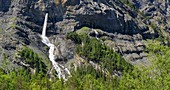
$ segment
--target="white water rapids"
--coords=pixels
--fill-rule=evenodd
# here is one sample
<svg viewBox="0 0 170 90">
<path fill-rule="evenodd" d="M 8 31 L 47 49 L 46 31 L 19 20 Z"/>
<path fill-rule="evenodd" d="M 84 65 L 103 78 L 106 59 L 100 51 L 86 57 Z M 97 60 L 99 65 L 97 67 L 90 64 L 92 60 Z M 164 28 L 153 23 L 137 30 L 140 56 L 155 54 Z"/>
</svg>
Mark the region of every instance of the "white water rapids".
<svg viewBox="0 0 170 90">
<path fill-rule="evenodd" d="M 45 18 L 44 22 L 43 29 L 41 37 L 42 38 L 42 42 L 47 45 L 50 49 L 49 50 L 49 58 L 53 66 L 57 73 L 57 75 L 59 79 L 64 78 L 62 79 L 67 80 L 66 77 L 66 75 L 71 76 L 70 71 L 62 65 L 56 62 L 55 59 L 54 51 L 55 49 L 55 45 L 51 43 L 50 42 L 47 36 L 46 35 L 46 30 L 47 24 L 48 14 L 47 12 Z"/>
</svg>

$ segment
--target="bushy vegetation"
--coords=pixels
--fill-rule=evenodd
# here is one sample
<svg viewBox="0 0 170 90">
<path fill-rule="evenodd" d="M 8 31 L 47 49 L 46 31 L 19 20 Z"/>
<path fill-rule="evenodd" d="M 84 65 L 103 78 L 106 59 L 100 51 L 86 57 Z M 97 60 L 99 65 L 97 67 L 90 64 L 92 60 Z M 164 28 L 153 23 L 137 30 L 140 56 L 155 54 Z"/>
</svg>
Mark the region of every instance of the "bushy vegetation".
<svg viewBox="0 0 170 90">
<path fill-rule="evenodd" d="M 170 53 L 170 47 L 163 45 L 158 41 L 154 40 L 148 40 L 147 43 L 146 50 L 149 54 L 149 60 L 151 60 L 151 65 L 146 67 L 141 66 L 140 70 L 137 66 L 132 66 L 123 59 L 120 55 L 116 53 L 98 40 L 94 38 L 90 38 L 86 35 L 78 35 L 77 33 L 73 32 L 69 34 L 67 38 L 69 38 L 77 43 L 77 54 L 78 54 L 82 57 L 92 61 L 97 62 L 104 68 L 108 69 L 110 73 L 114 70 L 124 71 L 121 77 L 107 77 L 99 70 L 95 70 L 92 66 L 88 65 L 83 65 L 80 67 L 78 67 L 76 71 L 72 70 L 71 71 L 72 77 L 71 77 L 66 81 L 60 80 L 56 78 L 52 78 L 50 79 L 48 74 L 46 73 L 48 72 L 41 73 L 41 71 L 46 70 L 46 66 L 43 66 L 42 58 L 36 53 L 31 49 L 27 47 L 23 48 L 19 53 L 19 54 L 25 62 L 26 63 L 30 64 L 32 68 L 37 68 L 37 72 L 34 73 L 36 74 L 31 74 L 29 70 L 27 68 L 23 68 L 19 70 L 10 72 L 8 73 L 0 68 L 0 89 L 3 90 L 30 90 L 28 89 L 35 90 L 127 90 L 131 89 L 140 90 L 169 90 L 170 88 L 170 57 L 169 59 Z M 8 60 L 8 56 L 4 56 L 6 60 Z"/>
<path fill-rule="evenodd" d="M 75 43 L 80 44 L 81 44 L 82 41 L 80 36 L 76 33 L 74 32 L 70 32 L 67 36 L 67 38 L 73 40 Z"/>
<path fill-rule="evenodd" d="M 87 59 L 88 60 L 89 60 L 100 63 L 104 69 L 105 68 L 108 69 L 112 74 L 113 70 L 122 71 L 131 71 L 133 68 L 133 66 L 124 60 L 121 56 L 121 55 L 115 52 L 104 44 L 102 43 L 98 40 L 94 38 L 90 38 L 86 35 L 85 34 L 81 35 L 79 35 L 75 32 L 72 32 L 68 34 L 68 38 L 69 38 L 75 42 L 76 44 L 77 42 L 77 53 L 81 56 Z M 83 44 L 80 44 L 81 43 Z"/>
<path fill-rule="evenodd" d="M 77 30 L 76 31 L 77 34 L 82 35 L 84 34 L 88 34 L 91 29 L 88 27 L 83 27 Z"/>
<path fill-rule="evenodd" d="M 115 69 L 121 70 L 123 69 L 127 71 L 128 70 L 130 71 L 128 72 L 124 72 L 121 78 L 117 78 L 113 81 L 115 82 L 109 82 L 110 83 L 106 89 L 105 85 L 103 86 L 106 90 L 107 88 L 108 90 L 110 85 L 111 87 L 109 88 L 116 89 L 120 90 L 133 89 L 143 89 L 152 90 L 163 89 L 167 90 L 170 89 L 170 77 L 169 79 L 170 62 L 169 58 L 170 54 L 170 48 L 167 46 L 162 45 L 159 41 L 153 40 L 155 41 L 149 40 L 145 43 L 148 43 L 146 52 L 149 52 L 149 59 L 151 63 L 152 64 L 146 67 L 142 66 L 140 67 L 143 67 L 139 69 L 138 67 L 134 66 L 132 70 L 132 68 L 128 63 L 124 61 L 120 55 L 114 52 L 103 44 L 97 40 L 93 38 L 90 38 L 85 35 L 83 36 L 79 36 L 82 42 L 82 45 L 78 45 L 77 52 L 79 54 L 82 56 L 87 57 L 88 60 L 92 60 L 98 62 L 103 66 L 107 68 L 110 72 Z M 108 82 L 109 81 L 108 80 L 104 80 L 104 82 Z M 70 33 L 73 35 L 78 35 L 76 34 Z M 74 41 L 74 40 L 72 37 L 71 39 Z M 98 81 L 101 82 L 103 81 Z"/>
<path fill-rule="evenodd" d="M 164 61 L 157 66 L 157 65 L 149 69 L 146 68 L 140 71 L 136 68 L 130 73 L 124 73 L 124 75 L 120 78 L 114 77 L 116 78 L 110 78 L 106 77 L 101 73 L 95 70 L 90 66 L 83 66 L 77 69 L 77 71 L 72 71 L 72 77 L 69 78 L 68 81 L 64 81 L 56 79 L 49 80 L 49 78 L 40 74 L 31 75 L 27 70 L 14 71 L 8 74 L 4 73 L 2 69 L 0 72 L 0 88 L 3 90 L 9 89 L 10 90 L 21 89 L 25 90 L 29 89 L 38 90 L 84 90 L 123 90 L 131 89 L 142 90 L 169 90 L 170 79 L 169 76 L 169 66 L 167 66 L 163 65 Z M 152 68 L 156 68 L 156 71 L 152 71 Z M 169 63 L 170 62 L 166 63 L 169 64 Z"/>
<path fill-rule="evenodd" d="M 14 71 L 8 74 L 4 73 L 2 69 L 0 72 L 0 89 L 3 90 L 9 89 L 10 90 L 31 90 L 29 89 L 38 90 L 90 90 L 88 89 L 94 90 L 98 89 L 99 90 L 104 90 L 113 89 L 116 84 L 118 84 L 114 82 L 116 82 L 116 79 L 105 78 L 101 76 L 103 75 L 98 73 L 98 77 L 97 75 L 96 77 L 97 73 L 91 66 L 86 66 L 88 67 L 77 68 L 79 69 L 75 72 L 74 70 L 72 73 L 72 77 L 68 79 L 69 80 L 65 82 L 63 81 L 58 79 L 54 79 L 50 80 L 47 76 L 42 76 L 42 75 L 37 73 L 36 75 L 32 75 L 26 70 L 24 70 Z"/>
<path fill-rule="evenodd" d="M 22 59 L 22 61 L 23 59 L 25 63 L 30 65 L 31 68 L 35 68 L 36 70 L 36 72 L 41 72 L 45 73 L 47 71 L 46 68 L 47 66 L 41 61 L 44 60 L 40 57 L 38 57 L 40 56 L 31 49 L 27 47 L 25 47 L 20 51 L 19 50 L 18 54 Z"/>
<path fill-rule="evenodd" d="M 170 69 L 170 57 L 169 59 L 170 53 L 170 48 L 168 46 L 162 45 L 159 41 L 153 40 L 148 40 L 147 42 L 148 44 L 146 48 L 147 48 L 147 52 L 149 52 L 149 60 L 151 60 L 151 65 L 145 68 L 144 66 L 140 71 L 135 69 L 130 73 L 133 75 L 130 75 L 127 73 L 121 78 L 120 83 L 123 84 L 124 82 L 124 86 L 120 87 L 123 89 L 131 88 L 132 89 L 152 90 L 169 90 L 170 88 Z"/>
<path fill-rule="evenodd" d="M 29 73 L 30 72 L 26 69 L 21 69 L 21 70 L 10 72 L 12 73 L 7 74 L 3 72 L 3 70 L 0 71 L 0 89 L 3 90 L 38 90 L 47 89 L 51 89 L 51 85 L 49 85 L 55 82 L 50 82 L 49 78 L 46 78 L 48 77 L 41 74 L 43 73 L 37 73 L 33 75 Z M 54 88 L 52 89 L 54 90 Z"/>
</svg>

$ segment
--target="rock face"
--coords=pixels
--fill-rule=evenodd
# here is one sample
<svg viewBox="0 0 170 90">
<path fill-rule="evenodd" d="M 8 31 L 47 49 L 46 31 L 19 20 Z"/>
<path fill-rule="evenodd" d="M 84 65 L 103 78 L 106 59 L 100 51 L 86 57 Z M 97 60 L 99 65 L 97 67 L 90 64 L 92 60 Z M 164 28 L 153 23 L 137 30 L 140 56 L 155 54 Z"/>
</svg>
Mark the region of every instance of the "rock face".
<svg viewBox="0 0 170 90">
<path fill-rule="evenodd" d="M 146 23 L 144 24 L 155 24 L 155 26 L 161 26 L 161 29 L 166 30 L 166 31 L 169 30 L 170 26 L 169 27 L 170 22 L 169 21 L 170 17 L 169 19 L 170 14 L 169 9 L 170 11 L 170 1 L 168 0 L 130 0 L 130 1 L 134 6 L 135 7 L 141 12 L 143 13 L 143 15 L 148 19 L 146 20 L 142 20 Z"/>
<path fill-rule="evenodd" d="M 80 27 L 85 25 L 91 27 L 95 28 L 99 28 L 105 31 L 112 33 L 117 32 L 119 33 L 132 35 L 133 34 L 142 33 L 147 29 L 143 29 L 141 26 L 137 25 L 137 23 L 133 18 L 135 17 L 135 13 L 133 13 L 130 9 L 126 8 L 123 4 L 121 5 L 117 5 L 122 3 L 117 3 L 112 1 L 108 2 L 105 1 L 104 3 L 100 2 L 92 2 L 92 0 L 85 0 L 82 2 L 74 8 L 75 9 L 71 11 L 74 13 L 70 15 L 73 16 L 74 19 L 79 21 L 79 25 Z M 73 15 L 74 14 L 76 15 Z"/>
<path fill-rule="evenodd" d="M 110 39 L 113 41 L 111 42 L 112 41 L 107 41 L 106 39 L 105 43 L 109 46 L 112 47 L 115 51 L 120 53 L 126 60 L 135 65 L 135 64 L 142 63 L 143 65 L 147 65 L 147 61 L 148 63 L 146 56 L 147 58 L 147 53 L 144 52 L 145 48 L 145 46 L 142 40 L 142 36 L 139 34 L 131 36 L 119 34 L 115 34 L 114 37 L 115 38 Z"/>
<path fill-rule="evenodd" d="M 139 33 L 143 31 L 138 29 L 141 27 L 138 27 L 136 23 L 133 21 L 132 17 L 127 14 L 123 13 L 123 11 L 119 9 L 118 8 L 113 6 L 109 7 L 108 5 L 101 3 L 93 2 L 89 0 L 88 0 L 81 3 L 76 7 L 74 9 L 73 13 L 77 14 L 72 18 L 79 22 L 79 26 L 87 26 L 95 28 L 99 28 L 104 30 L 108 32 L 114 33 L 114 32 L 130 34 Z M 119 12 L 120 11 L 122 12 Z"/>
<path fill-rule="evenodd" d="M 12 61 L 17 48 L 24 45 L 27 45 L 31 47 L 36 50 L 37 49 L 47 55 L 47 51 L 42 43 L 41 43 L 39 35 L 42 30 L 43 21 L 45 13 L 49 12 L 49 17 L 47 29 L 47 36 L 50 37 L 51 41 L 57 45 L 58 45 L 58 50 L 56 50 L 56 59 L 61 60 L 69 60 L 74 58 L 74 43 L 68 40 L 66 40 L 65 35 L 69 32 L 74 31 L 84 26 L 90 27 L 91 28 L 100 29 L 105 32 L 107 36 L 111 42 L 105 42 L 116 51 L 123 55 L 125 59 L 130 60 L 133 64 L 137 63 L 134 61 L 140 61 L 145 60 L 146 55 L 144 52 L 145 45 L 142 42 L 143 39 L 151 38 L 156 36 L 156 32 L 153 31 L 149 25 L 156 20 L 156 24 L 160 24 L 160 21 L 154 19 L 160 16 L 160 20 L 164 20 L 168 23 L 169 12 L 167 12 L 170 8 L 168 0 L 161 2 L 161 0 L 129 0 L 138 10 L 138 11 L 142 12 L 142 15 L 131 8 L 126 4 L 123 3 L 118 0 L 0 0 L 0 38 L 1 60 L 3 57 L 3 53 L 9 53 L 9 59 Z M 163 24 L 164 29 L 169 28 L 168 25 Z M 143 15 L 149 17 L 150 19 L 144 19 Z M 160 12 L 157 12 L 159 9 L 160 6 Z"/>
</svg>

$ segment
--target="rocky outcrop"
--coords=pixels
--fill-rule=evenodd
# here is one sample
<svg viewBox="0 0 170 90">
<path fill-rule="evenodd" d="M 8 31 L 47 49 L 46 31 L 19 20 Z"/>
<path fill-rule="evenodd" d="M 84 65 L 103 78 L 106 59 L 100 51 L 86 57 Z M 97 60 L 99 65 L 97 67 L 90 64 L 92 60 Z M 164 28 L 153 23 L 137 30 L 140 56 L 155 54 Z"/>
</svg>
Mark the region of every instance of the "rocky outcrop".
<svg viewBox="0 0 170 90">
<path fill-rule="evenodd" d="M 74 54 L 75 48 L 75 44 L 70 40 L 66 40 L 65 36 L 59 35 L 51 37 L 51 40 L 54 45 L 57 46 L 54 53 L 55 53 L 56 57 L 55 57 L 57 61 L 64 64 L 65 63 L 69 60 L 74 59 L 75 53 Z"/>
<path fill-rule="evenodd" d="M 158 0 L 129 0 L 132 4 L 136 6 L 142 14 L 136 11 L 126 4 L 117 0 L 0 0 L 0 39 L 3 41 L 0 41 L 0 47 L 2 50 L 1 54 L 4 53 L 15 53 L 17 48 L 20 46 L 27 45 L 34 49 L 36 51 L 40 51 L 44 53 L 45 57 L 48 51 L 41 41 L 39 35 L 42 30 L 43 20 L 46 12 L 49 12 L 49 17 L 47 29 L 47 35 L 50 39 L 50 41 L 58 46 L 56 50 L 56 60 L 61 61 L 61 63 L 65 63 L 66 61 L 74 58 L 74 44 L 72 41 L 66 40 L 65 36 L 69 32 L 74 31 L 84 26 L 96 29 L 100 29 L 105 32 L 105 35 L 101 35 L 101 37 L 108 36 L 104 42 L 121 54 L 128 60 L 134 64 L 138 61 L 144 61 L 146 56 L 144 52 L 145 47 L 141 40 L 154 37 L 158 34 L 152 29 L 154 28 L 150 26 L 152 22 L 155 22 L 155 18 L 157 18 L 161 15 L 160 20 L 164 20 L 168 23 L 167 19 L 168 13 L 166 10 L 169 10 L 169 5 L 166 3 L 170 3 L 166 0 L 163 6 L 154 2 Z M 160 12 L 155 12 L 160 9 L 156 6 L 162 7 L 161 8 Z M 149 16 L 149 20 L 144 18 L 144 16 Z M 14 55 L 10 55 L 12 61 Z M 160 21 L 156 24 L 162 24 Z M 106 42 L 107 40 L 111 40 L 111 42 Z M 168 28 L 168 25 L 163 26 Z"/>
<path fill-rule="evenodd" d="M 143 37 L 139 34 L 136 34 L 132 36 L 128 35 L 119 34 L 115 33 L 110 33 L 104 32 L 100 30 L 96 30 L 98 33 L 98 38 L 100 38 L 103 43 L 104 43 L 111 48 L 116 52 L 120 53 L 124 58 L 126 60 L 132 64 L 134 65 L 139 64 L 139 63 L 143 65 L 147 65 L 148 61 L 149 62 L 147 58 L 148 54 L 145 51 L 145 45 L 143 41 Z M 95 37 L 95 32 L 92 32 L 91 31 L 90 36 Z"/>
<path fill-rule="evenodd" d="M 107 4 L 99 2 L 94 2 L 91 0 L 84 0 L 79 4 L 74 7 L 69 6 L 68 11 L 65 17 L 66 19 L 71 18 L 79 22 L 76 28 L 83 27 L 81 26 L 86 26 L 95 28 L 99 28 L 105 31 L 112 33 L 116 32 L 124 34 L 135 34 L 144 32 L 144 29 L 141 29 L 141 27 L 137 25 L 137 23 L 133 20 L 132 16 L 127 13 L 131 10 L 130 9 L 126 11 L 120 7 L 115 5 L 115 4 L 113 1 L 111 4 Z"/>
<path fill-rule="evenodd" d="M 169 26 L 170 23 L 169 21 L 170 11 L 169 13 L 170 8 L 170 4 L 169 0 L 163 0 L 165 1 L 159 0 L 131 0 L 131 2 L 134 6 L 135 7 L 143 14 L 145 18 L 143 20 L 145 23 L 146 24 L 153 26 L 153 24 L 156 26 L 162 26 L 157 28 L 160 29 L 167 31 L 170 27 Z"/>
</svg>

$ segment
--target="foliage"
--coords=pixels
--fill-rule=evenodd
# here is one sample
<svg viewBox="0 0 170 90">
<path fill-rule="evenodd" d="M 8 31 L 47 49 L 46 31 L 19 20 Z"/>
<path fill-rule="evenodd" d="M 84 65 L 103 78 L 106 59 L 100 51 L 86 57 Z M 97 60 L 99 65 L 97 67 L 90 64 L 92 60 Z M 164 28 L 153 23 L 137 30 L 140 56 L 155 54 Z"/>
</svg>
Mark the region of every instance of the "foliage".
<svg viewBox="0 0 170 90">
<path fill-rule="evenodd" d="M 70 78 L 69 79 L 66 83 L 65 86 L 66 86 L 66 90 L 68 89 L 71 90 L 69 89 L 74 90 L 111 90 L 118 87 L 115 86 L 119 83 L 114 83 L 119 79 L 115 78 L 108 78 L 104 76 L 101 72 L 97 71 L 91 66 L 83 66 L 78 68 L 77 67 L 77 71 L 73 71 L 72 74 L 74 75 Z"/>
<path fill-rule="evenodd" d="M 71 32 L 67 35 L 68 40 L 69 39 L 70 39 L 76 43 L 80 44 L 82 41 L 81 42 L 81 38 L 77 33 Z"/>
<path fill-rule="evenodd" d="M 153 68 L 152 66 L 153 70 L 152 70 L 153 72 L 152 73 L 155 79 L 159 81 L 160 82 L 157 82 L 161 88 L 168 89 L 170 85 L 170 77 L 169 79 L 170 73 L 169 74 L 170 70 L 170 47 L 163 45 L 158 41 L 148 41 L 147 50 L 150 51 L 150 55 L 152 56 L 150 56 L 153 61 Z M 158 43 L 155 43 L 156 42 Z"/>
<path fill-rule="evenodd" d="M 157 30 L 158 28 L 156 24 L 152 23 L 150 25 L 153 30 Z"/>
<path fill-rule="evenodd" d="M 77 67 L 77 71 L 72 71 L 72 77 L 69 78 L 68 81 L 62 82 L 64 81 L 56 79 L 52 79 L 50 80 L 45 74 L 45 76 L 40 73 L 36 73 L 35 75 L 31 75 L 28 71 L 29 70 L 23 69 L 18 71 L 14 71 L 10 73 L 6 73 L 1 68 L 0 71 L 0 89 L 5 90 L 7 89 L 12 90 L 21 89 L 26 90 L 30 89 L 37 90 L 85 90 L 127 90 L 131 89 L 140 90 L 169 90 L 170 88 L 170 77 L 169 79 L 170 73 L 170 57 L 169 59 L 170 53 L 170 48 L 167 46 L 162 45 L 159 41 L 152 41 L 151 40 L 147 41 L 148 45 L 146 46 L 147 50 L 149 53 L 150 58 L 153 59 L 152 64 L 152 66 L 148 67 L 144 67 L 140 70 L 136 67 L 130 72 L 124 73 L 120 78 L 116 77 L 112 78 L 105 77 L 100 71 L 96 71 L 93 67 L 84 65 L 78 68 Z"/>
<path fill-rule="evenodd" d="M 10 24 L 10 29 L 13 29 L 17 27 L 17 25 L 15 24 Z"/>
<path fill-rule="evenodd" d="M 47 76 L 43 76 L 43 75 L 37 73 L 36 75 L 31 75 L 27 70 L 23 69 L 22 69 L 18 71 L 14 71 L 8 74 L 4 73 L 3 70 L 0 70 L 0 89 L 5 90 L 7 89 L 12 90 L 20 89 L 25 90 L 31 89 L 36 90 L 73 90 L 90 90 L 88 89 L 95 90 L 109 90 L 115 88 L 117 84 L 115 83 L 117 79 L 112 79 L 103 77 L 101 73 L 95 71 L 91 66 L 86 66 L 88 67 L 81 67 L 76 71 L 72 71 L 72 77 L 67 80 L 69 81 L 63 82 L 62 80 L 54 79 L 50 80 Z M 96 75 L 97 73 L 98 75 L 98 76 Z"/>
<path fill-rule="evenodd" d="M 123 87 L 120 88 L 122 89 L 129 88 L 134 89 L 138 89 L 159 90 L 168 90 L 170 89 L 169 85 L 170 87 L 169 69 L 170 71 L 170 57 L 169 59 L 170 53 L 170 48 L 167 46 L 162 45 L 159 41 L 153 40 L 149 40 L 148 39 L 146 49 L 147 47 L 147 52 L 149 52 L 149 59 L 151 60 L 152 64 L 150 66 L 139 71 L 139 70 L 134 69 L 131 74 L 133 75 L 130 75 L 127 73 L 121 78 L 120 83 L 125 83 L 127 84 Z"/>
<path fill-rule="evenodd" d="M 21 69 L 21 70 L 10 72 L 12 73 L 7 74 L 2 71 L 0 71 L 0 89 L 3 90 L 27 90 L 31 89 L 36 90 L 48 89 L 50 86 L 49 84 L 53 82 L 50 82 L 48 78 L 45 76 L 46 77 L 41 76 L 43 75 L 39 73 L 39 74 L 37 73 L 36 75 L 32 75 L 25 69 Z"/>
<path fill-rule="evenodd" d="M 41 61 L 44 60 L 40 57 L 38 57 L 40 56 L 31 49 L 27 47 L 24 47 L 20 52 L 19 50 L 18 55 L 22 57 L 21 58 L 28 64 L 32 66 L 29 67 L 36 68 L 36 71 L 39 72 L 44 72 L 45 74 L 46 70 L 46 65 Z"/>
<path fill-rule="evenodd" d="M 75 41 L 77 42 L 77 53 L 81 55 L 83 57 L 93 61 L 96 62 L 100 63 L 104 68 L 107 68 L 111 73 L 113 69 L 120 70 L 125 70 L 125 71 L 121 77 L 105 77 L 105 75 L 100 71 L 95 70 L 92 66 L 88 65 L 83 65 L 80 67 L 78 67 L 76 71 L 73 70 L 71 71 L 72 77 L 69 78 L 68 81 L 65 81 L 54 78 L 49 79 L 48 75 L 45 74 L 40 72 L 36 72 L 36 74 L 30 74 L 30 72 L 25 68 L 22 69 L 17 71 L 13 71 L 8 73 L 0 68 L 0 89 L 3 90 L 27 90 L 31 89 L 36 90 L 127 90 L 131 89 L 140 90 L 169 90 L 170 88 L 170 57 L 169 59 L 170 53 L 170 47 L 161 44 L 161 42 L 154 40 L 149 40 L 147 41 L 146 50 L 149 54 L 149 59 L 150 59 L 152 63 L 153 64 L 147 67 L 142 67 L 140 70 L 139 68 L 135 66 L 133 67 L 128 63 L 117 53 L 116 53 L 98 40 L 94 38 L 90 38 L 86 35 L 79 35 L 74 32 L 72 32 L 68 38 L 69 38 L 74 41 L 78 39 L 79 37 L 79 42 Z M 46 67 L 41 65 L 42 63 L 42 58 L 41 58 L 31 49 L 27 47 L 24 47 L 19 53 L 19 54 L 23 59 L 27 63 L 31 64 L 33 68 L 42 68 L 38 70 L 41 71 Z M 7 60 L 7 56 L 5 54 L 3 58 Z"/>
<path fill-rule="evenodd" d="M 150 61 L 153 64 L 147 67 L 142 67 L 142 69 L 138 69 L 137 67 L 134 67 L 132 70 L 128 63 L 124 62 L 120 55 L 114 52 L 109 48 L 104 45 L 97 40 L 93 38 L 88 38 L 87 35 L 82 35 L 78 37 L 80 37 L 82 41 L 82 43 L 80 46 L 78 43 L 77 52 L 77 53 L 81 55 L 81 56 L 93 61 L 99 62 L 99 63 L 110 71 L 110 72 L 115 69 L 121 70 L 123 66 L 124 71 L 125 70 L 129 70 L 129 72 L 124 72 L 124 73 L 120 79 L 116 78 L 114 82 L 108 82 L 112 84 L 114 84 L 109 88 L 114 89 L 122 90 L 131 89 L 154 90 L 163 89 L 167 90 L 170 89 L 170 77 L 169 79 L 170 73 L 170 57 L 169 59 L 170 53 L 170 47 L 166 46 L 161 44 L 161 42 L 154 40 L 155 41 L 149 40 L 145 43 L 148 43 L 146 48 L 148 49 L 146 50 L 149 54 L 149 59 Z M 99 80 L 98 82 L 106 83 L 109 81 L 105 79 L 104 80 L 103 82 Z M 103 83 L 101 87 L 103 87 L 107 90 L 108 89 Z M 91 74 L 89 75 L 96 76 L 92 74 Z M 95 80 L 98 80 L 96 77 Z M 93 80 L 92 78 L 89 80 Z M 129 67 L 128 68 L 128 69 L 125 68 Z M 110 84 L 107 85 L 110 86 Z"/>
<path fill-rule="evenodd" d="M 13 28 L 20 27 L 16 25 L 15 22 L 18 18 L 16 17 L 12 17 L 10 20 L 11 23 L 9 27 L 11 29 L 15 29 Z"/>
<path fill-rule="evenodd" d="M 75 42 L 78 42 L 77 49 L 77 53 L 81 55 L 83 57 L 87 58 L 87 60 L 91 60 L 97 62 L 98 62 L 103 66 L 101 67 L 106 68 L 111 72 L 113 72 L 113 70 L 126 71 L 131 71 L 133 68 L 133 66 L 124 60 L 121 56 L 121 55 L 115 52 L 104 44 L 102 43 L 98 40 L 94 38 L 90 38 L 86 35 L 85 34 L 81 35 L 79 35 L 75 32 L 70 32 L 72 33 L 68 34 L 68 38 L 69 38 Z M 73 37 L 70 37 L 71 36 Z M 81 43 L 83 44 L 80 44 Z"/>
<path fill-rule="evenodd" d="M 132 5 L 134 4 L 130 1 L 128 0 L 117 0 L 128 6 L 133 10 L 136 11 L 137 10 L 135 6 L 136 5 Z"/>
<path fill-rule="evenodd" d="M 9 56 L 5 53 L 2 54 L 3 58 L 3 61 L 1 63 L 1 68 L 3 68 L 4 72 L 9 73 L 11 71 L 9 67 L 11 66 L 10 61 L 8 59 Z"/>
<path fill-rule="evenodd" d="M 76 33 L 79 35 L 88 34 L 90 30 L 90 28 L 88 27 L 83 27 L 78 30 L 76 30 Z"/>
</svg>

